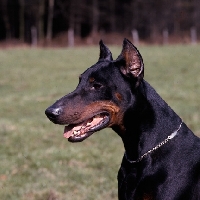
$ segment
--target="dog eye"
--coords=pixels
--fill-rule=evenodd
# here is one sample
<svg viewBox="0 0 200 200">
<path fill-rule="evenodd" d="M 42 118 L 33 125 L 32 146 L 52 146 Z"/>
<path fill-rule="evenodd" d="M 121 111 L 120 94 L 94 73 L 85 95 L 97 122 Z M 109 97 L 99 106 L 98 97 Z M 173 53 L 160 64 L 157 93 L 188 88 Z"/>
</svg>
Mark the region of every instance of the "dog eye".
<svg viewBox="0 0 200 200">
<path fill-rule="evenodd" d="M 94 83 L 91 88 L 92 89 L 97 90 L 101 88 L 102 86 L 102 85 L 98 83 Z"/>
</svg>

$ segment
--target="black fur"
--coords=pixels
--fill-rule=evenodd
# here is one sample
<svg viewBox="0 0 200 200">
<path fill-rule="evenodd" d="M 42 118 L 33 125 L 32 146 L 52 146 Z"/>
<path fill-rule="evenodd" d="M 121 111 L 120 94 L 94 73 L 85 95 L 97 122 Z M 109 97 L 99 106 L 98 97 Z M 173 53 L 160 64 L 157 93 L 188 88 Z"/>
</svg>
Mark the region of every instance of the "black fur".
<svg viewBox="0 0 200 200">
<path fill-rule="evenodd" d="M 98 62 L 83 73 L 80 78 L 80 81 L 75 91 L 63 97 L 48 108 L 45 112 L 51 121 L 58 124 L 70 124 L 71 129 L 76 126 L 99 114 L 105 118 L 101 125 L 87 131 L 83 138 L 69 137 L 69 141 L 76 142 L 82 141 L 97 131 L 106 127 L 111 127 L 121 137 L 124 144 L 126 154 L 123 158 L 121 166 L 118 175 L 119 200 L 126 200 L 200 200 L 200 139 L 194 135 L 181 119 L 143 78 L 144 74 L 144 66 L 142 58 L 138 50 L 125 38 L 122 51 L 117 59 L 113 61 L 111 51 L 100 40 L 100 56 Z M 177 135 L 173 138 L 137 162 L 133 162 L 165 140 L 170 135 L 177 130 Z"/>
</svg>

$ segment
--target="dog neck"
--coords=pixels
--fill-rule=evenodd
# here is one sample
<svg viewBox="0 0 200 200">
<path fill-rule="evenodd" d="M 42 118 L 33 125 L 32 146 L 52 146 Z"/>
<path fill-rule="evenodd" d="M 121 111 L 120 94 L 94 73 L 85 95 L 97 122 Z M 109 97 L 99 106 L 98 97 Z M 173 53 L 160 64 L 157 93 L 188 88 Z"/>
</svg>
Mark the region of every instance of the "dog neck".
<svg viewBox="0 0 200 200">
<path fill-rule="evenodd" d="M 160 148 L 174 138 L 179 132 L 179 131 L 181 128 L 183 122 L 181 120 L 181 125 L 180 123 L 179 128 L 170 135 L 164 140 L 157 145 L 151 149 L 149 150 L 141 156 L 136 160 L 130 160 L 127 155 L 125 151 L 125 156 L 128 162 L 132 164 L 135 163 L 139 163 L 141 161 L 150 154 L 154 152 L 155 151 Z"/>
<path fill-rule="evenodd" d="M 177 130 L 180 125 L 182 120 L 178 116 L 146 81 L 143 81 L 141 85 L 138 89 L 137 95 L 136 97 L 137 101 L 135 106 L 127 110 L 124 116 L 124 120 L 127 124 L 124 124 L 125 129 L 125 133 L 120 133 L 120 135 L 124 144 L 125 149 L 127 157 L 131 160 L 136 160 L 145 154 L 150 150 L 154 149 L 156 147 L 161 143 L 171 134 Z"/>
</svg>

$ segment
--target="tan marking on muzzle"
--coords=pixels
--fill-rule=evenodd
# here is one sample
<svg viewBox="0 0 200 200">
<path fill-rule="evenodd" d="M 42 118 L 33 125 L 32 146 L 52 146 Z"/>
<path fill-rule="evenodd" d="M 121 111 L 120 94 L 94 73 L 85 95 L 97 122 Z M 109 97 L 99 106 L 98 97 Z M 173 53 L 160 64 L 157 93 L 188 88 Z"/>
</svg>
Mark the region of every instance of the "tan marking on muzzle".
<svg viewBox="0 0 200 200">
<path fill-rule="evenodd" d="M 110 115 L 110 122 L 109 127 L 115 124 L 120 124 L 122 120 L 122 116 L 120 115 L 122 115 L 120 111 L 120 108 L 114 103 L 110 101 L 96 101 L 85 107 L 85 114 L 88 115 L 88 113 L 93 113 L 95 114 L 99 112 L 104 112 L 104 111 L 109 113 Z M 82 116 L 83 118 L 83 115 Z"/>
</svg>

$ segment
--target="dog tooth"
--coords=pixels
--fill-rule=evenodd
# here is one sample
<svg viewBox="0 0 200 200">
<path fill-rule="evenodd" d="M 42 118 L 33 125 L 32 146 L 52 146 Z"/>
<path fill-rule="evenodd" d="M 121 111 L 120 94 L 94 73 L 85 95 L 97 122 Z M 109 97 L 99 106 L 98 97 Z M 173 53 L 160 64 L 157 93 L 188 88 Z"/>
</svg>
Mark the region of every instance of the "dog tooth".
<svg viewBox="0 0 200 200">
<path fill-rule="evenodd" d="M 80 132 L 81 131 L 76 131 L 76 130 L 72 133 L 75 135 L 79 134 Z"/>
</svg>

